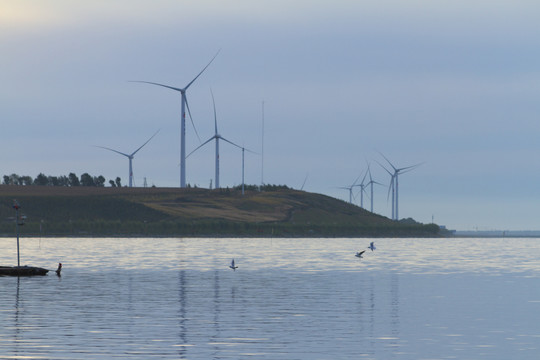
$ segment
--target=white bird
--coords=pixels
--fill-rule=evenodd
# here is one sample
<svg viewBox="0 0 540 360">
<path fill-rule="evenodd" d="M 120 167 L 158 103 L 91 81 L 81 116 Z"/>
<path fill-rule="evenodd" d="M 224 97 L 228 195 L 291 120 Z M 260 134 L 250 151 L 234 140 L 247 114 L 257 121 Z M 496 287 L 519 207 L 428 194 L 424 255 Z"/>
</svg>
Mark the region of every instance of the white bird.
<svg viewBox="0 0 540 360">
<path fill-rule="evenodd" d="M 366 251 L 364 250 L 365 251 L 358 252 L 354 255 L 359 258 L 363 258 L 362 254 Z"/>
<path fill-rule="evenodd" d="M 234 270 L 234 272 L 237 267 L 238 269 L 238 266 L 235 266 L 235 262 L 233 258 L 232 260 L 231 263 L 232 264 L 228 267 Z"/>
<path fill-rule="evenodd" d="M 371 249 L 371 251 L 375 250 L 377 248 L 374 246 L 374 242 L 371 242 L 369 247 L 367 248 Z"/>
</svg>

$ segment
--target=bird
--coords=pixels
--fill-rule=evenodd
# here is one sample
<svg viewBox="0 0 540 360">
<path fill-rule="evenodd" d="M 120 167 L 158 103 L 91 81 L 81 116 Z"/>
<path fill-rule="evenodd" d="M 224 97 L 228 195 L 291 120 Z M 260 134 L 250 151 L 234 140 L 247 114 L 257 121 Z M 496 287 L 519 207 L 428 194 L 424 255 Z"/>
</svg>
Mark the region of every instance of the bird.
<svg viewBox="0 0 540 360">
<path fill-rule="evenodd" d="M 235 266 L 235 262 L 233 258 L 231 262 L 231 263 L 229 267 L 229 268 L 233 269 L 234 272 L 237 267 L 238 269 L 238 266 Z"/>
<path fill-rule="evenodd" d="M 61 276 L 62 263 L 59 263 L 58 266 L 57 270 L 55 271 L 58 276 Z"/>
<path fill-rule="evenodd" d="M 365 251 L 366 250 L 362 250 L 364 251 L 358 252 L 354 255 L 359 258 L 363 258 L 362 256 Z"/>
<path fill-rule="evenodd" d="M 369 247 L 367 248 L 371 249 L 371 251 L 375 250 L 377 248 L 374 246 L 374 242 L 371 242 Z"/>
</svg>

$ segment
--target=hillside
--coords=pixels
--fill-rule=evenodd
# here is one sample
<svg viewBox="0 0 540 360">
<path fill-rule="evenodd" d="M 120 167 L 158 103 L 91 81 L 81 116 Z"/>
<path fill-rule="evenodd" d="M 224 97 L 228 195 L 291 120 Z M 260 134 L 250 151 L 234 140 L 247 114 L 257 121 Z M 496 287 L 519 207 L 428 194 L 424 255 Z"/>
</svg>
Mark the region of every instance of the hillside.
<svg viewBox="0 0 540 360">
<path fill-rule="evenodd" d="M 288 189 L 270 187 L 264 191 L 247 191 L 243 197 L 239 190 L 227 189 L 214 190 L 191 188 L 139 188 L 21 186 L 0 185 L 0 218 L 5 220 L 0 223 L 0 234 L 13 237 L 15 212 L 12 207 L 13 199 L 17 199 L 22 208 L 21 213 L 27 217 L 21 233 L 26 235 L 57 236 L 186 236 L 203 237 L 236 236 L 339 237 L 433 236 L 437 236 L 438 225 L 402 224 L 347 203 L 324 195 Z"/>
</svg>

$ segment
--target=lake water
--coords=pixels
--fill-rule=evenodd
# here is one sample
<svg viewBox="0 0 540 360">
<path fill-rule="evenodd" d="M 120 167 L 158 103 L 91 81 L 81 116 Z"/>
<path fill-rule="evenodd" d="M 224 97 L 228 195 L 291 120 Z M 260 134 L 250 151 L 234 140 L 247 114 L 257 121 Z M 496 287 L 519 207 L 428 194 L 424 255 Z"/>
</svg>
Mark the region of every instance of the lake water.
<svg viewBox="0 0 540 360">
<path fill-rule="evenodd" d="M 55 239 L 21 238 L 21 263 L 55 269 L 59 261 L 64 265 L 61 278 L 52 273 L 44 277 L 22 278 L 0 277 L 0 359 L 360 359 L 540 359 L 540 239 L 375 239 L 376 251 L 367 250 L 362 259 L 356 258 L 354 252 L 368 248 L 369 239 Z M 16 239 L 0 239 L 0 265 L 14 265 L 16 261 Z M 233 257 L 239 267 L 234 272 L 227 267 Z"/>
</svg>

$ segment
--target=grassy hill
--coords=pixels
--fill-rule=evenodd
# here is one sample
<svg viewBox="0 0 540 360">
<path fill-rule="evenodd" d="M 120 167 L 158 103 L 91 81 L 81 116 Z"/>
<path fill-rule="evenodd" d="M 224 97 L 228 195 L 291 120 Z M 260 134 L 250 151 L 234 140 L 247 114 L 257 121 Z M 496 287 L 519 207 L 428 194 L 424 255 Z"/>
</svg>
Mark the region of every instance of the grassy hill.
<svg viewBox="0 0 540 360">
<path fill-rule="evenodd" d="M 256 237 L 277 236 L 294 237 L 399 237 L 438 236 L 439 226 L 396 222 L 340 200 L 323 195 L 270 186 L 264 191 L 247 191 L 243 197 L 239 190 L 232 189 L 158 188 L 68 187 L 0 185 L 0 235 L 13 236 L 15 230 L 13 200 L 17 199 L 21 206 L 21 213 L 27 217 L 21 233 L 25 235 L 60 236 L 170 236 L 203 237 L 235 236 Z"/>
</svg>

